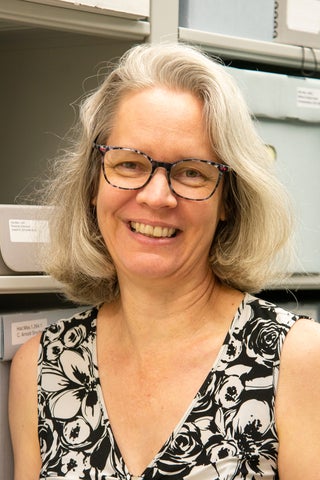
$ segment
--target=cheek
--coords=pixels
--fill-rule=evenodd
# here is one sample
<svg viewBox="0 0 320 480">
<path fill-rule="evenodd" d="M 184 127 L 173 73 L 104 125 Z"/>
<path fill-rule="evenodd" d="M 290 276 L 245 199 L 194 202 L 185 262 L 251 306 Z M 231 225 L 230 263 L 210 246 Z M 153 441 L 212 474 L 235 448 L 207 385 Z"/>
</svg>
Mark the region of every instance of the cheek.
<svg viewBox="0 0 320 480">
<path fill-rule="evenodd" d="M 106 223 L 110 227 L 115 224 L 122 223 L 122 219 L 125 217 L 128 210 L 133 208 L 132 206 L 135 202 L 135 192 L 132 193 L 128 191 L 115 188 L 108 183 L 102 177 L 99 184 L 97 194 L 92 200 L 92 204 L 95 205 L 99 229 L 106 228 Z"/>
<path fill-rule="evenodd" d="M 210 245 L 211 245 L 214 240 L 218 225 L 220 221 L 225 221 L 226 217 L 224 205 L 220 197 L 219 199 L 216 198 L 214 202 L 205 210 L 199 211 L 198 222 L 198 226 L 202 225 L 202 230 L 203 240 Z"/>
<path fill-rule="evenodd" d="M 222 181 L 219 186 L 217 190 L 214 194 L 212 198 L 212 199 L 214 203 L 213 209 L 214 207 L 214 213 L 213 215 L 216 219 L 216 227 L 220 221 L 225 221 L 227 218 L 225 203 L 225 196 L 224 183 L 222 178 Z"/>
<path fill-rule="evenodd" d="M 214 238 L 217 227 L 220 220 L 220 214 L 219 210 L 215 204 L 214 208 L 208 208 L 200 210 L 197 215 L 194 216 L 194 226 L 196 230 L 199 244 L 204 245 L 211 245 Z"/>
<path fill-rule="evenodd" d="M 220 221 L 225 221 L 226 219 L 226 212 L 225 203 L 223 199 L 222 190 L 223 189 L 218 189 L 210 200 L 212 201 L 211 208 L 207 209 L 209 210 L 208 215 L 210 226 L 211 224 L 215 230 Z"/>
</svg>

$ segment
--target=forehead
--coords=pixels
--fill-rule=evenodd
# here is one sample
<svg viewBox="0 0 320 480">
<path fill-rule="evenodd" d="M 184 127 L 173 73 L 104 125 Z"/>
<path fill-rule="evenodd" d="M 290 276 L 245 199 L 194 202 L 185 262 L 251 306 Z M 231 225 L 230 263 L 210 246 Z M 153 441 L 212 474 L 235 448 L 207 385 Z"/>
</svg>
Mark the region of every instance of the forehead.
<svg viewBox="0 0 320 480">
<path fill-rule="evenodd" d="M 108 144 L 136 148 L 149 154 L 159 156 L 159 151 L 166 154 L 168 149 L 175 150 L 178 156 L 201 156 L 205 158 L 213 153 L 205 124 L 202 101 L 190 92 L 159 87 L 153 87 L 146 89 L 130 92 L 124 95 L 119 104 L 114 118 L 113 127 L 108 140 Z"/>
</svg>

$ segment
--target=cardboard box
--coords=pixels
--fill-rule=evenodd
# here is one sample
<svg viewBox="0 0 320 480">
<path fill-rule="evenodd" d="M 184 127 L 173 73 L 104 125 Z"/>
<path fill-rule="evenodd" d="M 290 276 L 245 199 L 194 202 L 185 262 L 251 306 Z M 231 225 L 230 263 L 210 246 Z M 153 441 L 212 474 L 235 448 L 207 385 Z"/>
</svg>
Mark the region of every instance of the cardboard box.
<svg viewBox="0 0 320 480">
<path fill-rule="evenodd" d="M 40 249 L 43 244 L 50 241 L 49 224 L 49 219 L 50 207 L 23 205 L 2 205 L 0 207 L 0 275 L 18 275 L 42 271 L 40 260 Z"/>
<path fill-rule="evenodd" d="M 272 41 L 273 37 L 274 6 L 275 0 L 183 0 L 179 2 L 179 26 L 188 28 L 215 33 L 248 38 L 266 41 Z"/>
<path fill-rule="evenodd" d="M 277 0 L 275 3 L 274 42 L 296 45 L 312 48 L 320 49 L 320 0 Z"/>
<path fill-rule="evenodd" d="M 320 80 L 316 79 L 293 77 L 270 73 L 228 68 L 229 72 L 235 77 L 243 93 L 256 120 L 257 129 L 265 143 L 272 146 L 276 153 L 275 168 L 279 178 L 289 191 L 294 205 L 297 219 L 296 246 L 297 252 L 297 258 L 293 273 L 320 273 L 320 190 L 319 186 L 320 176 Z"/>
</svg>

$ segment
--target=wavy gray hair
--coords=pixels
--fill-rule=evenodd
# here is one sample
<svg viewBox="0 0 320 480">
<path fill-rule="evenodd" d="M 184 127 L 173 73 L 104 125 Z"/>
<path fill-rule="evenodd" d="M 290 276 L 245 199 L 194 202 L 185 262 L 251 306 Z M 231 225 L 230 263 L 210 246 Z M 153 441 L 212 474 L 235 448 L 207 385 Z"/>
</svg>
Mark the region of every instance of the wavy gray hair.
<svg viewBox="0 0 320 480">
<path fill-rule="evenodd" d="M 275 176 L 270 154 L 255 129 L 250 113 L 236 84 L 224 66 L 193 47 L 180 44 L 165 44 L 155 45 L 143 44 L 129 49 L 109 73 L 101 85 L 83 100 L 80 111 L 80 122 L 70 150 L 56 160 L 45 203 L 54 206 L 51 222 L 51 242 L 45 256 L 45 267 L 47 272 L 64 284 L 66 296 L 79 302 L 93 304 L 112 301 L 119 293 L 116 270 L 99 230 L 92 201 L 97 192 L 101 167 L 97 152 L 91 148 L 96 137 L 101 142 L 107 139 L 112 129 L 115 113 L 123 96 L 130 91 L 147 88 L 157 85 L 191 92 L 203 101 L 204 115 L 209 137 L 218 160 L 232 166 L 233 174 L 225 176 L 224 197 L 227 213 L 227 220 L 220 223 L 212 242 L 209 262 L 213 271 L 224 283 L 243 291 L 256 292 L 278 280 L 280 274 L 287 271 L 288 248 L 292 227 L 289 201 L 286 192 Z"/>
</svg>

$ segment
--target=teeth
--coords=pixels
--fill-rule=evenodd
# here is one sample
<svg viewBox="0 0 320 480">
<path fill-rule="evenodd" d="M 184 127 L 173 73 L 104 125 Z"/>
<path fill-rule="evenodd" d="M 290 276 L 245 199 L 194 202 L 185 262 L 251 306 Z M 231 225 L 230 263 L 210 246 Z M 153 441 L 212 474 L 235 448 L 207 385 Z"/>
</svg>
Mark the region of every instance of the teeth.
<svg viewBox="0 0 320 480">
<path fill-rule="evenodd" d="M 138 233 L 148 236 L 153 237 L 159 238 L 168 237 L 172 237 L 176 232 L 177 231 L 173 228 L 164 227 L 158 226 L 153 227 L 153 226 L 140 223 L 136 222 L 131 222 L 131 228 Z"/>
</svg>

